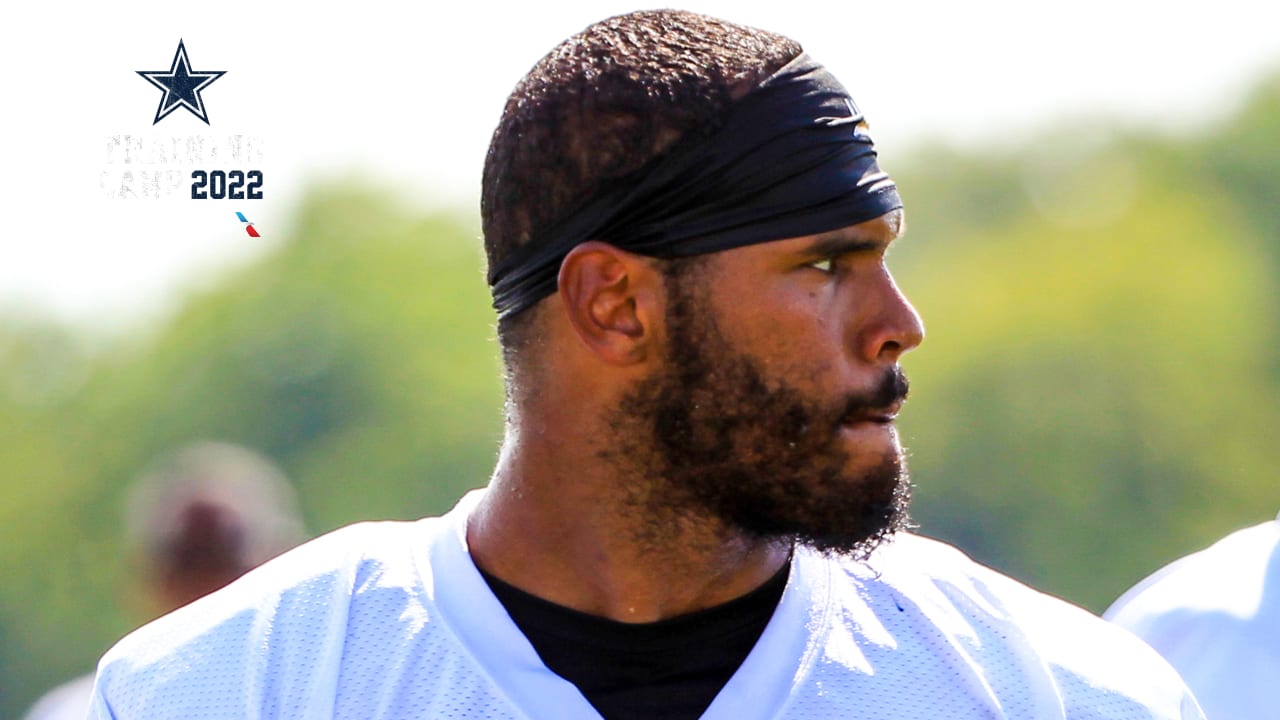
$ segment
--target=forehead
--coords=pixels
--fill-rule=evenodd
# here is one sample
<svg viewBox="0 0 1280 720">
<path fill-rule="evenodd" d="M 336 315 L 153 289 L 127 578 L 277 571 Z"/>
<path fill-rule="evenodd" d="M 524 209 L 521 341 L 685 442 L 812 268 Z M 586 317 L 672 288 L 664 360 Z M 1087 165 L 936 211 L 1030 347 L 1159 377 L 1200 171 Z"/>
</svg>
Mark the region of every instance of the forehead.
<svg viewBox="0 0 1280 720">
<path fill-rule="evenodd" d="M 742 259 L 754 258 L 765 259 L 798 255 L 825 256 L 857 251 L 884 250 L 905 231 L 905 217 L 902 209 L 896 209 L 871 220 L 818 234 L 794 237 L 739 247 L 716 254 L 732 261 L 734 255 Z"/>
<path fill-rule="evenodd" d="M 867 221 L 820 234 L 790 239 L 801 243 L 808 242 L 820 245 L 829 243 L 866 242 L 886 246 L 901 236 L 905 229 L 905 216 L 903 210 L 899 208 Z"/>
</svg>

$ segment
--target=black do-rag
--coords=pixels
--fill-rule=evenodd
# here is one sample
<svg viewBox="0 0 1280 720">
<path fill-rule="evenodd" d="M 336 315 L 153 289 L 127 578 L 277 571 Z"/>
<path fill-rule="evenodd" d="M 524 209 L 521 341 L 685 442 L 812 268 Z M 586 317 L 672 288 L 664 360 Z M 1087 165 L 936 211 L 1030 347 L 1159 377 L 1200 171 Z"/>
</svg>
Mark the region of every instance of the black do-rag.
<svg viewBox="0 0 1280 720">
<path fill-rule="evenodd" d="M 566 254 L 584 241 L 599 240 L 640 255 L 665 258 L 686 257 L 758 243 L 826 232 L 870 220 L 902 206 L 895 184 L 876 164 L 876 153 L 860 112 L 846 90 L 823 66 L 801 53 L 732 106 L 723 125 L 707 138 L 692 132 L 670 150 L 633 174 L 605 185 L 560 221 L 541 231 L 492 267 L 487 276 L 500 319 L 521 312 L 556 291 L 559 268 Z"/>
</svg>

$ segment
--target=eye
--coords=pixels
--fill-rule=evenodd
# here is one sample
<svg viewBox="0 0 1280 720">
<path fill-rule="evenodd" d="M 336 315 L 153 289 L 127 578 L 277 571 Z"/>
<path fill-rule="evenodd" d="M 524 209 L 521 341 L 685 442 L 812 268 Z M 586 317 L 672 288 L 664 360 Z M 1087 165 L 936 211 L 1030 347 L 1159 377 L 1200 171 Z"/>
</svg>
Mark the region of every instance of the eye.
<svg viewBox="0 0 1280 720">
<path fill-rule="evenodd" d="M 818 270 L 827 274 L 831 274 L 835 272 L 837 268 L 837 264 L 835 258 L 830 257 L 826 257 L 808 263 L 807 266 Z"/>
</svg>

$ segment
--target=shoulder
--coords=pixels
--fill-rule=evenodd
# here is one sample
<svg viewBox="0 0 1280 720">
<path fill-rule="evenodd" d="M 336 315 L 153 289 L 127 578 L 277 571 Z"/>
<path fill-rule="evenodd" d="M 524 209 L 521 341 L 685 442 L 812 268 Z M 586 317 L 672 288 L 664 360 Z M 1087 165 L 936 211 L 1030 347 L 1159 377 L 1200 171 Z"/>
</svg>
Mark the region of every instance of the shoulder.
<svg viewBox="0 0 1280 720">
<path fill-rule="evenodd" d="M 139 628 L 119 642 L 104 659 L 142 661 L 161 656 L 192 642 L 208 641 L 234 630 L 250 627 L 268 617 L 279 616 L 283 624 L 272 631 L 292 629 L 294 617 L 312 620 L 344 612 L 357 588 L 391 569 L 409 564 L 410 537 L 419 523 L 375 522 L 346 526 L 310 541 L 250 571 L 226 587 Z"/>
<path fill-rule="evenodd" d="M 1108 619 L 1138 632 L 1146 631 L 1154 624 L 1180 623 L 1225 616 L 1241 619 L 1252 617 L 1264 608 L 1268 583 L 1280 582 L 1280 559 L 1275 552 L 1280 544 L 1280 522 L 1270 521 L 1234 532 L 1204 550 L 1188 555 L 1164 567 L 1137 584 L 1118 599 L 1103 615 Z"/>
<path fill-rule="evenodd" d="M 952 545 L 902 532 L 863 563 L 836 559 L 837 572 L 866 599 L 884 595 L 882 615 L 896 615 L 892 622 L 909 629 L 904 635 L 943 646 L 945 653 L 952 654 L 957 673 L 973 673 L 1003 705 L 1011 700 L 1062 708 L 1064 717 L 1124 718 L 1130 717 L 1199 718 L 1194 701 L 1171 666 L 1137 638 L 1075 605 L 1039 591 L 975 561 Z"/>
<path fill-rule="evenodd" d="M 116 644 L 100 661 L 94 701 L 98 717 L 206 717 L 257 716 L 247 710 L 290 698 L 304 706 L 310 701 L 298 693 L 323 695 L 336 681 L 349 616 L 362 597 L 394 584 L 402 596 L 422 586 L 412 550 L 416 543 L 428 542 L 438 520 L 354 524 L 317 538 L 266 563 L 221 590 L 139 628 Z"/>
<path fill-rule="evenodd" d="M 1148 577 L 1118 599 L 1103 617 L 1133 632 L 1153 647 L 1179 671 L 1213 717 L 1258 718 L 1260 708 L 1268 707 L 1280 670 L 1280 551 L 1280 523 L 1272 521 L 1234 532 L 1208 548 L 1175 561 Z"/>
</svg>

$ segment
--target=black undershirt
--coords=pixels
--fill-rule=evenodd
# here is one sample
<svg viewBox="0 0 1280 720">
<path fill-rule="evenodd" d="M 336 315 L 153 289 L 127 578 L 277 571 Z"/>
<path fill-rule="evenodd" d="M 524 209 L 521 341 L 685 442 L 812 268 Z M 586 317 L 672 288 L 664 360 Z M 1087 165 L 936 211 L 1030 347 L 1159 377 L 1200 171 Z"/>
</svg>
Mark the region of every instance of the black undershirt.
<svg viewBox="0 0 1280 720">
<path fill-rule="evenodd" d="M 652 623 L 625 623 L 583 613 L 537 598 L 482 571 L 482 576 L 549 669 L 574 684 L 606 720 L 697 720 L 754 647 L 782 597 L 789 573 L 789 563 L 753 592 L 716 607 Z"/>
</svg>

